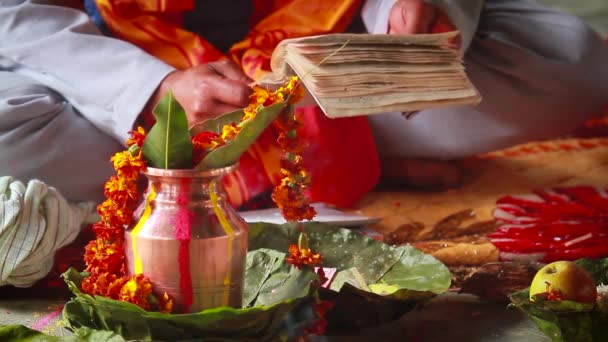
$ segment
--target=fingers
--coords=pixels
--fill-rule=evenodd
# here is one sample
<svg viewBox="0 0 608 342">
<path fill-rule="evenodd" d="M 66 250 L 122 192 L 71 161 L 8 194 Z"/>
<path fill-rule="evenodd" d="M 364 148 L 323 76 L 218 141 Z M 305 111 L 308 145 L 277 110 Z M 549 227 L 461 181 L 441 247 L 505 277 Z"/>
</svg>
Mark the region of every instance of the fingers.
<svg viewBox="0 0 608 342">
<path fill-rule="evenodd" d="M 389 34 L 408 34 L 429 33 L 436 16 L 437 12 L 435 7 L 420 0 L 402 0 L 394 4 L 389 17 Z"/>
<path fill-rule="evenodd" d="M 220 60 L 222 61 L 212 62 L 207 64 L 208 67 L 216 73 L 225 77 L 229 79 L 242 82 L 247 84 L 252 82 L 252 80 L 244 74 L 238 66 L 228 60 Z"/>
<path fill-rule="evenodd" d="M 208 84 L 207 89 L 214 100 L 218 102 L 237 107 L 244 107 L 248 105 L 249 101 L 249 97 L 251 93 L 251 89 L 245 83 L 231 79 L 225 78 L 218 75 L 210 75 L 207 81 Z"/>
</svg>

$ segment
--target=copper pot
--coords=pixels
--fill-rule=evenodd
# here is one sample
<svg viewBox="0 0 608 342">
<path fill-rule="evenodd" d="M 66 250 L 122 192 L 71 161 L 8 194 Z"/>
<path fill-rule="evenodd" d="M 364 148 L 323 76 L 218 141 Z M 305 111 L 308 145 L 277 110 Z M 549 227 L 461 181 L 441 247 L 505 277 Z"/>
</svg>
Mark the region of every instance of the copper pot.
<svg viewBox="0 0 608 342">
<path fill-rule="evenodd" d="M 153 282 L 155 294 L 168 293 L 174 300 L 176 313 L 196 312 L 209 308 L 223 306 L 241 307 L 248 234 L 248 226 L 227 201 L 221 183 L 222 177 L 237 167 L 235 166 L 205 171 L 193 170 L 179 170 L 148 168 L 142 172 L 148 179 L 148 189 L 131 225 L 125 232 L 128 274 L 144 274 Z"/>
</svg>

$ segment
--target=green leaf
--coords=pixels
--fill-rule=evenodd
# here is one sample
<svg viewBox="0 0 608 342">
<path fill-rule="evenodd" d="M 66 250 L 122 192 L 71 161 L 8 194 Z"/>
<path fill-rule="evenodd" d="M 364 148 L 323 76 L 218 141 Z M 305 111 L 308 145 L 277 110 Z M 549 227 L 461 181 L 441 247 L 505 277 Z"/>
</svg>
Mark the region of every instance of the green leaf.
<svg viewBox="0 0 608 342">
<path fill-rule="evenodd" d="M 385 284 L 395 285 L 402 289 L 406 289 L 418 292 L 423 292 L 428 291 L 437 294 L 445 292 L 449 287 L 451 283 L 451 276 L 449 271 L 446 266 L 439 262 L 432 256 L 424 253 L 411 246 L 403 246 L 397 248 L 403 251 L 402 255 L 398 262 L 382 277 L 381 281 Z M 406 294 L 402 292 L 398 295 L 403 296 Z"/>
<path fill-rule="evenodd" d="M 190 314 L 167 314 L 146 311 L 133 304 L 84 294 L 78 289 L 84 275 L 72 269 L 63 274 L 64 279 L 76 297 L 66 304 L 63 311 L 63 316 L 69 327 L 76 330 L 84 327 L 102 331 L 111 331 L 121 335 L 126 339 L 144 340 L 179 341 L 193 340 L 202 341 L 268 341 L 279 340 L 290 334 L 298 334 L 304 326 L 311 323 L 316 317 L 312 309 L 313 299 L 310 295 L 312 282 L 318 278 L 311 270 L 295 270 L 284 262 L 286 254 L 272 250 L 261 249 L 248 252 L 244 296 L 250 302 L 258 300 L 260 305 L 252 308 L 240 309 L 221 307 Z M 275 279 L 281 279 L 280 283 Z"/>
<path fill-rule="evenodd" d="M 573 302 L 565 303 L 551 303 L 548 301 L 537 301 L 533 302 L 529 300 L 529 288 L 528 289 L 515 293 L 510 296 L 511 301 L 510 305 L 516 307 L 528 315 L 536 324 L 541 331 L 555 342 L 583 341 L 608 341 L 608 318 L 596 309 L 590 311 L 588 306 Z"/>
<path fill-rule="evenodd" d="M 253 304 L 266 280 L 280 269 L 285 260 L 286 254 L 277 251 L 266 249 L 258 249 L 260 250 L 252 251 L 247 253 L 244 286 L 243 295 L 243 306 L 248 307 Z"/>
<path fill-rule="evenodd" d="M 87 328 L 81 328 L 76 330 L 72 336 L 51 336 L 29 328 L 22 325 L 8 325 L 4 326 L 0 326 L 0 341 L 25 342 L 126 342 L 121 336 L 109 331 L 100 331 Z"/>
<path fill-rule="evenodd" d="M 265 107 L 261 107 L 254 118 L 242 124 L 241 130 L 232 141 L 211 151 L 196 167 L 198 169 L 209 169 L 225 167 L 236 163 L 240 157 L 256 140 L 262 133 L 288 105 L 288 100 Z M 207 124 L 212 129 L 216 129 L 223 120 Z M 226 118 L 226 120 L 237 117 L 237 113 L 233 112 L 228 114 L 231 118 Z"/>
<path fill-rule="evenodd" d="M 188 128 L 188 123 L 185 111 L 173 96 L 169 91 L 160 101 L 153 110 L 156 122 L 146 137 L 142 148 L 145 159 L 149 162 L 149 166 L 166 169 L 183 169 L 192 167 L 192 144 L 190 134 Z"/>
<path fill-rule="evenodd" d="M 213 119 L 209 119 L 202 122 L 193 126 L 190 130 L 191 137 L 200 133 L 205 132 L 213 132 L 217 134 L 221 134 L 224 126 L 228 124 L 234 123 L 238 123 L 244 115 L 244 109 L 240 109 L 232 112 L 226 113 L 219 116 Z"/>
<path fill-rule="evenodd" d="M 260 248 L 266 248 L 287 251 L 290 244 L 295 243 L 298 239 L 301 229 L 305 232 L 309 240 L 309 246 L 313 251 L 322 255 L 323 259 L 322 267 L 337 268 L 339 271 L 354 267 L 359 271 L 368 284 L 377 282 L 401 257 L 403 250 L 397 249 L 364 236 L 351 230 L 331 226 L 316 222 L 308 223 L 289 223 L 282 225 L 276 225 L 265 223 L 258 223 L 250 224 L 249 241 L 249 249 L 254 250 Z"/>
<path fill-rule="evenodd" d="M 292 298 L 298 298 L 306 296 L 311 292 L 313 282 L 318 281 L 318 276 L 309 268 L 298 269 L 284 262 L 280 266 L 269 278 L 263 285 L 259 291 L 259 295 L 256 301 L 256 306 L 266 306 L 273 305 L 285 300 Z"/>
<path fill-rule="evenodd" d="M 574 261 L 579 265 L 586 269 L 590 273 L 594 280 L 596 284 L 608 284 L 608 258 L 600 259 L 596 259 L 585 258 Z"/>
<path fill-rule="evenodd" d="M 0 327 L 0 341 L 28 342 L 41 341 L 39 342 L 45 341 L 52 342 L 59 341 L 59 337 L 49 336 L 37 331 L 29 328 L 22 325 L 5 325 Z"/>
</svg>

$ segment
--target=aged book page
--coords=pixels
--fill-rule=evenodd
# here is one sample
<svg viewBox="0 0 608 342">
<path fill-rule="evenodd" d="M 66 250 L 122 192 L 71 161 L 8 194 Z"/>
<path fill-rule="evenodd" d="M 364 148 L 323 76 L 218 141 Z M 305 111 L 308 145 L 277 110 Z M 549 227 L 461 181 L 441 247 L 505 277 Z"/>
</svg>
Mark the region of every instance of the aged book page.
<svg viewBox="0 0 608 342">
<path fill-rule="evenodd" d="M 328 117 L 334 118 L 351 116 L 376 114 L 393 111 L 409 112 L 437 107 L 466 104 L 474 104 L 480 102 L 480 95 L 467 77 L 459 51 L 449 43 L 456 36 L 458 32 L 404 36 L 369 34 L 334 34 L 283 40 L 274 51 L 271 61 L 272 74 L 264 83 L 278 82 L 294 74 L 298 75 L 311 95 Z"/>
</svg>

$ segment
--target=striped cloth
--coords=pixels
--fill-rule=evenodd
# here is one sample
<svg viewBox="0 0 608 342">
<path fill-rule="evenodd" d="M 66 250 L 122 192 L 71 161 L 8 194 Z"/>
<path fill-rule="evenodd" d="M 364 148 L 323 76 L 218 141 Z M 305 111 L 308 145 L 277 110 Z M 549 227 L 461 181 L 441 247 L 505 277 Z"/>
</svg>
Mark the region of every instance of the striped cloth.
<svg viewBox="0 0 608 342">
<path fill-rule="evenodd" d="M 75 239 L 87 217 L 93 212 L 93 203 L 74 205 L 69 204 L 57 190 L 38 180 L 31 180 L 27 185 L 8 176 L 0 177 L 0 286 L 11 285 L 18 287 L 29 287 L 49 273 L 53 265 L 55 252 Z"/>
</svg>

